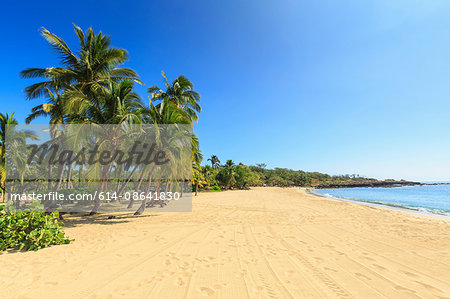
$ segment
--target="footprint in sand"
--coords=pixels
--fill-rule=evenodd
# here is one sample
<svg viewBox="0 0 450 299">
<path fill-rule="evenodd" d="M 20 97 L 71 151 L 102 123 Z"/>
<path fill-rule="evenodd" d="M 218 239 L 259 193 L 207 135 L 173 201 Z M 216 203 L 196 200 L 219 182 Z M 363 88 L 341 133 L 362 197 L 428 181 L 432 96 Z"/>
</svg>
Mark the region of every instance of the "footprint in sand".
<svg viewBox="0 0 450 299">
<path fill-rule="evenodd" d="M 328 271 L 339 272 L 336 270 L 331 268 L 325 267 L 324 269 Z"/>
<path fill-rule="evenodd" d="M 287 276 L 288 275 L 291 275 L 295 273 L 295 271 L 293 270 L 290 270 L 286 271 Z"/>
<path fill-rule="evenodd" d="M 425 283 L 418 281 L 415 282 L 430 290 L 439 292 L 443 293 L 442 292 L 441 290 L 434 287 Z"/>
<path fill-rule="evenodd" d="M 377 264 L 374 264 L 372 265 L 381 270 L 386 270 L 386 268 Z"/>
<path fill-rule="evenodd" d="M 315 260 L 320 263 L 324 261 L 322 258 L 318 257 L 314 257 Z"/>
<path fill-rule="evenodd" d="M 45 282 L 45 284 L 50 285 L 57 285 L 60 283 L 51 281 L 49 282 Z"/>
<path fill-rule="evenodd" d="M 183 279 L 181 278 L 177 278 L 176 285 L 180 287 L 184 285 L 185 283 Z"/>
<path fill-rule="evenodd" d="M 355 273 L 356 276 L 361 277 L 367 280 L 371 280 L 372 279 L 367 276 L 361 273 Z"/>
<path fill-rule="evenodd" d="M 397 289 L 395 290 L 404 291 L 412 294 L 416 293 L 416 292 L 410 289 L 403 287 L 399 285 L 397 285 L 393 288 Z"/>
<path fill-rule="evenodd" d="M 366 256 L 361 256 L 361 257 L 370 261 L 374 261 L 375 260 L 371 258 Z"/>
<path fill-rule="evenodd" d="M 215 291 L 210 288 L 206 287 L 200 287 L 200 291 L 205 295 L 209 296 L 213 296 L 215 293 Z"/>
<path fill-rule="evenodd" d="M 402 272 L 408 276 L 413 277 L 417 277 L 417 275 L 413 273 L 405 271 L 400 271 Z"/>
<path fill-rule="evenodd" d="M 222 289 L 225 285 L 226 287 L 226 284 L 220 285 L 221 284 L 217 284 L 212 287 L 216 290 Z"/>
</svg>

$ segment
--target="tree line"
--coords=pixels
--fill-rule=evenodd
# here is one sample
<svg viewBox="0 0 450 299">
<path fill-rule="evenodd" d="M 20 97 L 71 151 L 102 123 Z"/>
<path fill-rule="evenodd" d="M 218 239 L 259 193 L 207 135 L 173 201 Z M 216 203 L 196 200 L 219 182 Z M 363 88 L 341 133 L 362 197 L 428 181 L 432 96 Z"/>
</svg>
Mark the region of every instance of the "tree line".
<svg viewBox="0 0 450 299">
<path fill-rule="evenodd" d="M 241 163 L 237 164 L 231 160 L 227 160 L 223 165 L 217 155 L 213 155 L 207 159 L 208 163 L 202 166 L 197 166 L 194 170 L 194 192 L 201 190 L 210 191 L 216 191 L 224 189 L 243 189 L 253 186 L 266 186 L 289 187 L 297 186 L 302 187 L 308 187 L 325 188 L 329 186 L 338 187 L 353 186 L 380 183 L 377 179 L 364 177 L 357 174 L 333 175 L 317 172 L 309 172 L 284 168 L 280 168 L 268 169 L 266 164 L 262 163 L 248 166 Z M 387 180 L 381 182 L 402 183 L 405 181 Z"/>
</svg>

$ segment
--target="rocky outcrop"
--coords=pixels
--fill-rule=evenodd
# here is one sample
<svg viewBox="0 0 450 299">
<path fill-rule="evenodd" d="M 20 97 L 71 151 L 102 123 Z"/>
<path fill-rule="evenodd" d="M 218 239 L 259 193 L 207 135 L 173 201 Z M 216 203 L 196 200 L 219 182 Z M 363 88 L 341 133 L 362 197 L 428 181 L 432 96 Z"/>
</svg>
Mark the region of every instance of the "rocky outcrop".
<svg viewBox="0 0 450 299">
<path fill-rule="evenodd" d="M 418 182 L 400 181 L 376 181 L 372 182 L 360 182 L 344 183 L 340 184 L 338 183 L 334 184 L 330 184 L 315 186 L 315 188 L 319 189 L 350 188 L 379 187 L 396 187 L 409 186 L 422 185 L 422 184 Z"/>
</svg>

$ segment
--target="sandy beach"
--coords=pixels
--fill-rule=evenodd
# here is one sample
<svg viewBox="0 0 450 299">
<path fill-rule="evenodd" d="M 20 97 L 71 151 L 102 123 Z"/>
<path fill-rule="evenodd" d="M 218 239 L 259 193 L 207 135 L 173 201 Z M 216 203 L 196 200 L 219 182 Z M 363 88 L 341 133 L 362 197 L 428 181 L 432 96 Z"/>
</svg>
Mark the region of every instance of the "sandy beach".
<svg viewBox="0 0 450 299">
<path fill-rule="evenodd" d="M 75 241 L 69 245 L 54 246 L 35 252 L 4 253 L 0 255 L 0 290 L 3 298 L 106 298 L 115 297 L 144 298 L 325 298 L 383 298 L 403 298 L 407 297 L 450 298 L 450 221 L 446 219 L 343 202 L 312 195 L 296 188 L 254 188 L 249 191 L 231 191 L 216 193 L 201 193 L 193 199 L 193 213 L 166 213 L 148 212 L 142 216 L 118 215 L 116 219 L 107 219 L 108 214 L 88 218 L 67 217 L 65 231 Z"/>
</svg>

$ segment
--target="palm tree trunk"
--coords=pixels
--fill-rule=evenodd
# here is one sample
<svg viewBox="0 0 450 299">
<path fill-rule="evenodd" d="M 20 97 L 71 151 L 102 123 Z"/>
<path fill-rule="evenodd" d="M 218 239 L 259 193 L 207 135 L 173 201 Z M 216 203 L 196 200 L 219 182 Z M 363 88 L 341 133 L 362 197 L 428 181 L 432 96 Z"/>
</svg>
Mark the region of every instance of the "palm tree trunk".
<svg viewBox="0 0 450 299">
<path fill-rule="evenodd" d="M 137 187 L 135 188 L 136 192 L 138 192 L 139 194 L 141 187 L 142 183 L 144 174 L 145 172 L 143 168 L 141 175 L 140 175 Z M 133 207 L 134 201 L 133 197 L 131 197 L 130 200 L 130 202 L 127 208 L 130 209 Z M 125 185 L 124 185 L 119 192 L 120 195 L 121 193 L 125 187 Z M 130 180 L 131 178 L 131 174 L 129 178 Z"/>
<path fill-rule="evenodd" d="M 128 183 L 130 182 L 133 175 L 137 168 L 137 165 L 132 171 L 125 182 L 122 185 L 118 192 L 118 194 L 121 194 L 125 188 Z M 144 170 L 142 170 L 142 172 L 141 176 L 139 180 L 141 181 L 142 179 L 143 173 L 144 175 Z M 138 185 L 138 189 L 139 187 L 140 185 Z M 138 183 L 140 184 L 140 182 Z"/>
<path fill-rule="evenodd" d="M 170 182 L 168 178 L 165 185 L 165 190 L 163 191 L 168 192 L 168 187 Z"/>
<path fill-rule="evenodd" d="M 80 164 L 79 170 L 78 185 L 79 189 L 81 186 L 82 173 L 83 169 L 83 164 Z"/>
<path fill-rule="evenodd" d="M 52 181 L 53 169 L 53 165 L 49 163 L 48 178 L 48 189 L 50 192 L 52 185 Z"/>
<path fill-rule="evenodd" d="M 147 196 L 149 192 L 151 184 L 152 175 L 156 165 L 154 165 L 150 171 L 148 176 L 148 180 L 145 195 L 146 195 L 144 200 L 143 200 L 141 205 L 134 215 L 141 215 L 145 210 L 146 205 L 147 201 Z M 159 181 L 158 188 L 159 190 L 161 181 Z"/>
<path fill-rule="evenodd" d="M 106 185 L 106 180 L 107 174 L 109 170 L 111 163 L 105 165 L 102 172 L 102 177 L 99 188 L 98 189 L 98 194 L 100 194 L 104 189 Z M 90 213 L 89 215 L 91 216 L 97 214 L 100 204 L 100 199 L 98 195 L 96 199 L 95 198 L 95 203 L 94 207 Z"/>
<path fill-rule="evenodd" d="M 116 193 L 116 195 L 119 190 L 120 182 L 120 177 L 122 170 L 122 166 L 117 166 L 119 167 L 117 172 L 118 172 L 117 178 L 116 189 L 115 187 Z"/>
<path fill-rule="evenodd" d="M 70 189 L 71 185 L 71 181 L 72 169 L 72 164 L 71 162 L 68 166 L 67 181 L 66 185 L 66 189 Z"/>
<path fill-rule="evenodd" d="M 63 178 L 64 171 L 65 165 L 63 164 L 59 164 L 58 166 L 57 181 L 55 185 L 55 191 L 59 190 L 61 187 L 62 182 Z"/>
</svg>

